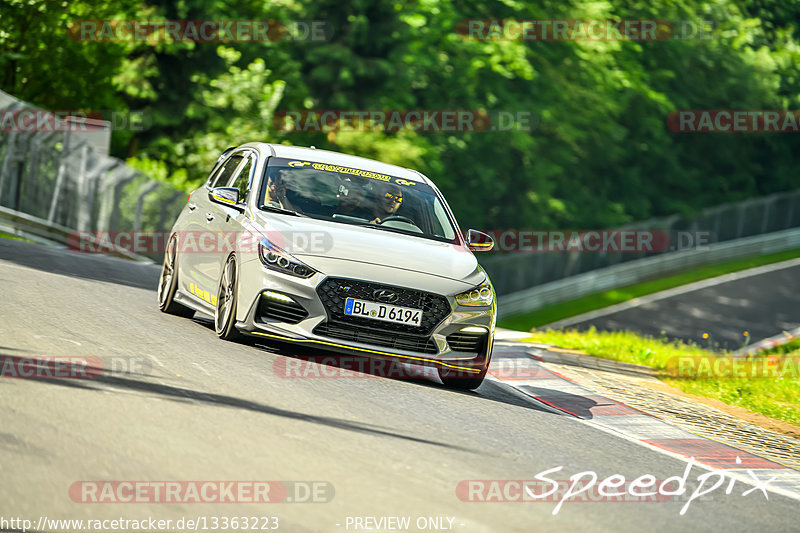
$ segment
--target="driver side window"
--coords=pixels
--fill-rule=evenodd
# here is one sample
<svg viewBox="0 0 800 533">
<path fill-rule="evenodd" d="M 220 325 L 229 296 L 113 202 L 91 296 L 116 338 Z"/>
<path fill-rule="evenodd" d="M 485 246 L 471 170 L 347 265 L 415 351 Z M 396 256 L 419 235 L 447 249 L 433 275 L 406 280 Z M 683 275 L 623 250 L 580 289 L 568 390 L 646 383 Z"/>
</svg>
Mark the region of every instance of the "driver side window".
<svg viewBox="0 0 800 533">
<path fill-rule="evenodd" d="M 243 156 L 238 154 L 231 157 L 224 163 L 211 183 L 211 188 L 221 187 L 225 186 L 230 180 L 234 172 L 243 158 Z"/>
<path fill-rule="evenodd" d="M 239 197 L 240 203 L 244 203 L 251 184 L 251 176 L 254 163 L 254 158 L 251 156 L 247 156 L 246 161 L 239 171 L 227 186 L 237 188 L 239 191 Z"/>
</svg>

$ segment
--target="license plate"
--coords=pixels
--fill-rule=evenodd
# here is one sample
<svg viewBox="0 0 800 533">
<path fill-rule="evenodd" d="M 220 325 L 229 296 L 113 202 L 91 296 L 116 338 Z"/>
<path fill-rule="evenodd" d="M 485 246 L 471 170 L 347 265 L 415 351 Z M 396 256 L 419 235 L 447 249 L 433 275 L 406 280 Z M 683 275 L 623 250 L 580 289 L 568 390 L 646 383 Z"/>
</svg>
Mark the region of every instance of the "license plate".
<svg viewBox="0 0 800 533">
<path fill-rule="evenodd" d="M 345 307 L 344 312 L 346 315 L 355 316 L 394 323 L 421 326 L 422 311 L 418 309 L 379 303 L 351 298 L 347 298 L 345 302 Z"/>
</svg>

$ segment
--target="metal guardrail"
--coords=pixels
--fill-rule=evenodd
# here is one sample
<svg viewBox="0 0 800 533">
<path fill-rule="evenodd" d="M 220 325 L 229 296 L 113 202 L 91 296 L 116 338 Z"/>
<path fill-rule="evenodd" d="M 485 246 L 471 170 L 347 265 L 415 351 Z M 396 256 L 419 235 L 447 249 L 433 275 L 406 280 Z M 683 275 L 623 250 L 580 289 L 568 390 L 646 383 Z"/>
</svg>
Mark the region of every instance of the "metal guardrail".
<svg viewBox="0 0 800 533">
<path fill-rule="evenodd" d="M 674 274 L 687 269 L 720 262 L 773 253 L 800 248 L 800 227 L 787 230 L 734 240 L 729 242 L 710 244 L 707 249 L 695 249 L 672 252 L 612 266 L 568 277 L 562 279 L 498 297 L 498 315 L 501 317 L 533 311 L 552 304 L 568 301 L 592 294 L 663 276 Z"/>
<path fill-rule="evenodd" d="M 630 224 L 616 229 L 623 230 L 652 230 L 665 232 L 672 239 L 676 236 L 707 232 L 711 243 L 720 243 L 800 227 L 800 190 L 796 190 L 709 208 L 689 217 L 677 215 Z M 614 252 L 600 253 L 560 252 L 508 253 L 482 254 L 479 260 L 490 275 L 499 295 L 508 295 L 536 286 L 540 286 L 586 273 L 647 258 L 671 256 L 673 252 L 629 253 Z"/>
<path fill-rule="evenodd" d="M 800 338 L 800 328 L 795 328 L 789 331 L 785 331 L 780 334 L 764 339 L 753 344 L 740 349 L 733 353 L 733 357 L 744 357 L 757 354 L 762 351 L 780 346 L 796 340 Z"/>
<path fill-rule="evenodd" d="M 0 230 L 32 241 L 47 244 L 56 244 L 66 246 L 71 242 L 75 243 L 80 242 L 86 245 L 90 245 L 95 254 L 100 249 L 107 255 L 148 263 L 153 263 L 153 259 L 118 247 L 110 247 L 107 242 L 103 242 L 91 234 L 85 233 L 78 236 L 74 230 L 30 215 L 5 208 L 0 205 Z"/>
</svg>

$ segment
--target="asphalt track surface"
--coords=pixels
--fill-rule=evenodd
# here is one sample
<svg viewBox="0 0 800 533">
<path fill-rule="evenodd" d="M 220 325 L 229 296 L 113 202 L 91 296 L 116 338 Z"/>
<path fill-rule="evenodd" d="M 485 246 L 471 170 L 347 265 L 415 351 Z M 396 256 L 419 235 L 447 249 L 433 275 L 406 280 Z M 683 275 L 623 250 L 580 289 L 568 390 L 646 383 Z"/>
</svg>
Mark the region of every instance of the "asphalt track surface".
<svg viewBox="0 0 800 533">
<path fill-rule="evenodd" d="M 739 491 L 693 502 L 684 516 L 679 514 L 686 500 L 620 503 L 567 501 L 554 516 L 555 502 L 486 503 L 461 501 L 455 491 L 462 480 L 530 480 L 538 473 L 562 465 L 559 480 L 584 471 L 595 471 L 600 479 L 618 473 L 630 480 L 648 473 L 661 480 L 684 473 L 685 463 L 560 414 L 502 384 L 487 381 L 474 393 L 453 392 L 432 380 L 398 380 L 369 376 L 362 378 L 289 378 L 276 376 L 273 365 L 290 361 L 294 350 L 219 341 L 207 320 L 178 318 L 159 313 L 156 304 L 157 267 L 0 239 L 0 355 L 7 357 L 88 356 L 111 360 L 151 361 L 129 373 L 107 372 L 95 379 L 0 379 L 0 517 L 83 519 L 277 516 L 281 531 L 347 532 L 347 517 L 410 516 L 452 517 L 454 532 L 557 531 L 797 531 L 798 501 L 771 493 L 768 500 L 758 491 L 743 498 Z M 214 504 L 110 504 L 76 503 L 69 496 L 69 486 L 80 480 L 327 480 L 336 490 L 328 503 Z M 696 487 L 697 470 L 689 476 L 689 489 Z"/>
<path fill-rule="evenodd" d="M 693 342 L 706 347 L 734 350 L 744 347 L 747 338 L 743 333 L 748 332 L 751 343 L 800 327 L 800 265 L 733 280 L 625 309 L 620 311 L 579 322 L 571 323 L 570 328 L 585 330 L 592 326 L 603 331 L 629 330 L 655 337 L 665 336 L 669 338 Z"/>
</svg>

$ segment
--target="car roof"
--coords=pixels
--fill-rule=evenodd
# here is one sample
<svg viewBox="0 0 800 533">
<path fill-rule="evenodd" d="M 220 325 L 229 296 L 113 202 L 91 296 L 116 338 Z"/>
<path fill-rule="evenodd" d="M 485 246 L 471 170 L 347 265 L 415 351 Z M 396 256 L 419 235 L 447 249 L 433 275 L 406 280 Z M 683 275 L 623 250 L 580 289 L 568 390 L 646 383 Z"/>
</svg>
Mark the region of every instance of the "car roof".
<svg viewBox="0 0 800 533">
<path fill-rule="evenodd" d="M 277 157 L 304 160 L 324 163 L 370 171 L 395 177 L 417 181 L 423 181 L 432 186 L 431 181 L 419 172 L 406 168 L 358 156 L 325 150 L 288 145 L 257 142 L 244 144 L 242 147 L 254 147 L 269 150 Z"/>
</svg>

